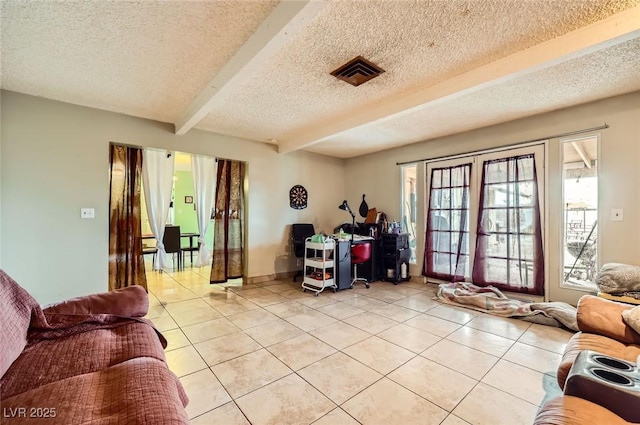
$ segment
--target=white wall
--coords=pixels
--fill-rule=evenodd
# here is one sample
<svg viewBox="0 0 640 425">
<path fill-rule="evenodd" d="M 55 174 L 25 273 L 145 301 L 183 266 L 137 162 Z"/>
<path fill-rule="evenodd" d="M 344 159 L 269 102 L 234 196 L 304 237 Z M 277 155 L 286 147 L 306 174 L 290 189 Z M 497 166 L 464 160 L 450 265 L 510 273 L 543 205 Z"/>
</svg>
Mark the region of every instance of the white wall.
<svg viewBox="0 0 640 425">
<path fill-rule="evenodd" d="M 396 162 L 469 152 L 608 123 L 611 128 L 601 131 L 599 240 L 601 264 L 614 261 L 640 265 L 640 92 L 365 156 L 344 161 L 302 152 L 285 155 L 277 154 L 274 146 L 193 130 L 184 136 L 175 136 L 171 125 L 28 96 L 11 92 L 1 92 L 0 192 L 0 247 L 2 268 L 44 303 L 107 289 L 108 221 L 108 145 L 110 141 L 146 147 L 163 148 L 247 161 L 249 174 L 248 277 L 261 276 L 294 269 L 288 246 L 289 224 L 297 222 L 313 222 L 318 230 L 330 232 L 336 224 L 348 221 L 348 215 L 336 208 L 345 197 L 356 210 L 365 192 L 368 205 L 388 214 L 390 219 L 400 219 L 400 172 Z M 552 300 L 576 301 L 583 293 L 559 288 L 561 235 L 560 190 L 560 152 L 558 140 L 549 143 L 548 222 L 549 293 Z M 298 211 L 288 207 L 288 191 L 295 184 L 303 184 L 309 191 L 309 208 Z M 80 220 L 80 207 L 96 207 L 96 220 Z M 610 222 L 610 208 L 624 208 L 624 222 Z M 424 194 L 424 171 L 420 165 L 418 172 L 418 195 Z M 418 259 L 422 256 L 424 225 L 419 222 Z M 419 216 L 424 216 L 424 199 L 418 200 Z M 414 275 L 420 275 L 421 262 L 410 271 Z"/>
<path fill-rule="evenodd" d="M 2 183 L 1 185 L 2 179 L 2 151 L 1 146 L 2 124 L 0 119 L 0 269 L 3 269 L 2 256 L 2 226 L 1 227 L 2 220 Z M 0 117 L 2 116 L 2 107 L 1 109 L 2 101 L 2 92 L 0 89 Z"/>
<path fill-rule="evenodd" d="M 598 161 L 599 179 L 599 204 L 600 210 L 598 234 L 600 263 L 620 262 L 640 265 L 640 91 L 630 94 L 459 134 L 347 160 L 346 167 L 346 194 L 349 202 L 355 202 L 366 192 L 369 206 L 386 212 L 390 219 L 400 220 L 400 167 L 395 163 L 456 154 L 497 147 L 585 128 L 591 128 L 607 123 L 611 127 L 601 131 L 601 153 Z M 559 140 L 551 140 L 548 146 L 549 171 L 547 184 L 548 226 L 548 242 L 546 254 L 549 259 L 548 280 L 550 299 L 575 303 L 583 292 L 560 288 L 562 227 L 561 183 L 561 162 Z M 424 168 L 421 163 L 418 170 L 419 217 L 424 217 L 425 205 Z M 418 222 L 418 259 L 422 258 L 424 246 L 424 222 Z M 609 219 L 611 208 L 624 208 L 624 222 L 613 222 Z M 421 275 L 421 260 L 411 270 L 412 275 Z"/>
<path fill-rule="evenodd" d="M 248 277 L 263 276 L 295 269 L 295 260 L 290 258 L 289 237 L 290 223 L 313 222 L 317 230 L 331 231 L 335 225 L 344 221 L 344 214 L 337 207 L 344 197 L 344 160 L 303 152 L 279 155 L 274 146 L 192 129 L 186 136 L 174 136 L 172 125 L 4 91 L 2 95 L 1 140 L 0 228 L 1 236 L 2 268 L 44 304 L 75 296 L 107 290 L 108 264 L 109 142 L 176 150 L 244 161 L 248 162 Z M 303 210 L 291 210 L 288 199 L 289 189 L 296 184 L 303 184 L 309 192 L 309 207 Z M 80 219 L 80 207 L 96 208 L 96 219 Z"/>
</svg>

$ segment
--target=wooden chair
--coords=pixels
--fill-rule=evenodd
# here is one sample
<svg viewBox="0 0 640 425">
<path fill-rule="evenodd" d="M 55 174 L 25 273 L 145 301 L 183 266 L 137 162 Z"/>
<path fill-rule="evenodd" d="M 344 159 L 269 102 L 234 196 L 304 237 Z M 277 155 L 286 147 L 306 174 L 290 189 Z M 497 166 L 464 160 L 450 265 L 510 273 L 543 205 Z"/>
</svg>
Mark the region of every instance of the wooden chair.
<svg viewBox="0 0 640 425">
<path fill-rule="evenodd" d="M 157 253 L 157 247 L 153 246 L 149 247 L 143 247 L 142 252 L 144 258 L 145 255 L 152 254 L 152 262 L 153 266 L 155 264 L 155 260 Z"/>
<path fill-rule="evenodd" d="M 185 238 L 189 237 L 189 246 L 183 246 L 182 249 L 183 260 L 182 261 L 184 266 L 184 256 L 188 251 L 190 255 L 190 262 L 192 268 L 193 266 L 193 259 L 194 251 L 198 256 L 201 244 L 198 240 L 197 244 L 193 247 L 192 238 L 198 239 L 199 235 L 194 233 L 189 233 L 180 236 Z"/>
<path fill-rule="evenodd" d="M 163 240 L 164 247 L 167 254 L 177 254 L 178 262 L 178 270 L 183 269 L 183 255 L 181 245 L 181 237 L 180 226 L 176 226 L 166 225 Z M 172 260 L 175 270 L 175 255 L 173 255 L 173 260 Z"/>
</svg>

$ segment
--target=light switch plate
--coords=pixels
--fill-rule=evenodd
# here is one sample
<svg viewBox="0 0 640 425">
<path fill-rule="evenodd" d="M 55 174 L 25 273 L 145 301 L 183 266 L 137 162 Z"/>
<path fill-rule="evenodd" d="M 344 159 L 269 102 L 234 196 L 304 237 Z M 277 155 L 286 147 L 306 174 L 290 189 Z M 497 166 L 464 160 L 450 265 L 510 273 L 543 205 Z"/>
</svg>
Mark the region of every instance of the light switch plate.
<svg viewBox="0 0 640 425">
<path fill-rule="evenodd" d="M 612 209 L 611 212 L 611 221 L 623 221 L 623 209 Z"/>
<path fill-rule="evenodd" d="M 95 218 L 95 209 L 93 208 L 81 208 L 81 218 L 86 219 L 92 218 L 91 219 Z"/>
</svg>

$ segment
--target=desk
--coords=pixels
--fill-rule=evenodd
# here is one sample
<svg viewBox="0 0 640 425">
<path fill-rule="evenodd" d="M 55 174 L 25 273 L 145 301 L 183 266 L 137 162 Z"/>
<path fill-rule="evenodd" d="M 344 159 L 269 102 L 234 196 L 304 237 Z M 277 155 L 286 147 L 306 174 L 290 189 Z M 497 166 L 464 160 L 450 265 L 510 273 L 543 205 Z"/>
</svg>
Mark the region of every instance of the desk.
<svg viewBox="0 0 640 425">
<path fill-rule="evenodd" d="M 334 277 L 337 288 L 339 290 L 347 289 L 351 287 L 352 275 L 351 257 L 350 248 L 351 244 L 349 239 L 336 239 L 334 254 Z"/>
<path fill-rule="evenodd" d="M 331 235 L 336 241 L 336 245 L 334 257 L 335 265 L 335 282 L 339 290 L 346 289 L 351 286 L 353 269 L 351 262 L 351 237 L 344 236 L 341 238 L 337 235 Z M 353 244 L 364 243 L 372 243 L 372 251 L 371 258 L 366 262 L 358 266 L 358 270 L 359 276 L 364 278 L 371 282 L 380 280 L 381 276 L 380 249 L 380 240 L 366 236 L 354 235 Z"/>
</svg>

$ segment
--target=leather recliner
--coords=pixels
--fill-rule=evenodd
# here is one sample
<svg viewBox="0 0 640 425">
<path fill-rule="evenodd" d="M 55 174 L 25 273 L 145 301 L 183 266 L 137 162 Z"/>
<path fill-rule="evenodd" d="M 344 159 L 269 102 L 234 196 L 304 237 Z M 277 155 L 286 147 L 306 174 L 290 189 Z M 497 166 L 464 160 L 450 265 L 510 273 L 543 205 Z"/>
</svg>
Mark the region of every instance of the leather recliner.
<svg viewBox="0 0 640 425">
<path fill-rule="evenodd" d="M 577 320 L 580 331 L 573 336 L 567 345 L 557 372 L 558 383 L 563 390 L 571 368 L 581 350 L 589 350 L 635 363 L 640 355 L 640 335 L 622 319 L 622 311 L 635 307 L 590 295 L 585 295 L 579 300 L 577 308 Z M 541 407 L 534 421 L 534 425 L 621 425 L 632 424 L 613 412 L 594 402 L 568 395 L 563 395 L 550 400 Z"/>
</svg>

